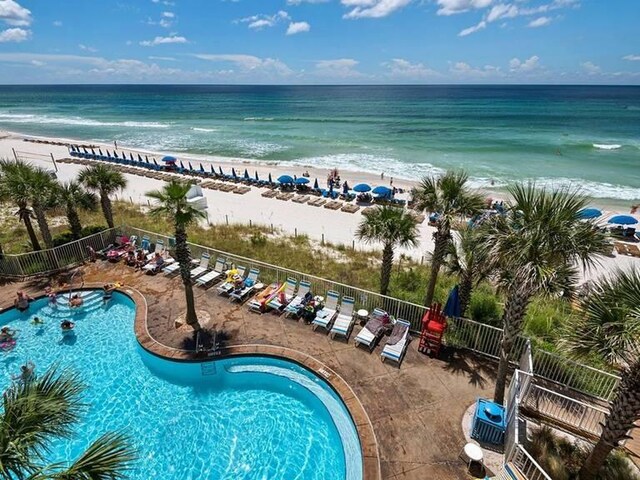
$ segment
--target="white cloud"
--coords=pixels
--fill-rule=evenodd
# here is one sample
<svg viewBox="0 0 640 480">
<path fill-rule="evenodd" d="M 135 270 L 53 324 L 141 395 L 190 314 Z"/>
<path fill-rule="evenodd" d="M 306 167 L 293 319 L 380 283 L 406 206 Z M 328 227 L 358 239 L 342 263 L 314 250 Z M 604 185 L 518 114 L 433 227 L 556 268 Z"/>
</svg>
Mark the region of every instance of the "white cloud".
<svg viewBox="0 0 640 480">
<path fill-rule="evenodd" d="M 410 79 L 418 79 L 427 77 L 441 75 L 437 72 L 428 68 L 421 63 L 412 63 L 405 59 L 395 58 L 390 61 L 381 64 L 387 68 L 391 77 Z"/>
<path fill-rule="evenodd" d="M 287 4 L 290 5 L 298 5 L 306 3 L 313 4 L 326 3 L 330 0 L 287 0 Z"/>
<path fill-rule="evenodd" d="M 500 68 L 490 65 L 486 65 L 482 67 L 474 67 L 465 62 L 456 62 L 450 67 L 449 71 L 455 76 L 467 79 L 472 78 L 477 78 L 482 79 L 490 77 L 500 77 L 504 76 Z"/>
<path fill-rule="evenodd" d="M 290 22 L 286 32 L 286 35 L 294 35 L 296 34 L 310 31 L 310 24 L 306 22 L 302 21 L 303 22 Z"/>
<path fill-rule="evenodd" d="M 291 69 L 284 63 L 279 60 L 270 58 L 262 58 L 250 55 L 240 54 L 194 54 L 193 56 L 199 59 L 214 62 L 229 63 L 244 73 L 251 72 L 258 72 L 281 76 L 287 76 L 293 73 Z"/>
<path fill-rule="evenodd" d="M 527 26 L 531 28 L 535 28 L 542 27 L 548 25 L 552 22 L 552 18 L 543 16 L 535 19 L 529 22 Z"/>
<path fill-rule="evenodd" d="M 176 61 L 176 58 L 172 57 L 162 56 L 148 56 L 148 59 L 152 60 L 169 61 Z"/>
<path fill-rule="evenodd" d="M 94 47 L 87 46 L 83 44 L 79 44 L 78 47 L 82 50 L 87 51 L 93 53 L 97 52 L 97 49 L 93 48 Z"/>
<path fill-rule="evenodd" d="M 13 0 L 0 0 L 0 20 L 4 21 L 7 24 L 13 26 L 30 26 L 32 22 L 31 11 L 23 7 Z"/>
<path fill-rule="evenodd" d="M 174 6 L 175 4 L 175 2 L 167 0 L 152 0 L 152 3 L 165 5 L 166 6 Z"/>
<path fill-rule="evenodd" d="M 469 27 L 464 29 L 458 33 L 458 37 L 459 36 L 463 37 L 471 34 L 483 29 L 487 27 L 487 22 L 483 20 L 476 25 L 471 27 Z"/>
<path fill-rule="evenodd" d="M 356 19 L 357 18 L 378 18 L 385 17 L 398 10 L 408 5 L 413 0 L 341 0 L 341 4 L 352 9 L 344 15 L 344 18 Z"/>
<path fill-rule="evenodd" d="M 61 27 L 63 24 L 63 22 L 59 20 L 57 20 L 52 22 L 52 25 L 56 27 Z"/>
<path fill-rule="evenodd" d="M 139 45 L 148 47 L 160 45 L 165 44 L 181 44 L 188 43 L 188 40 L 182 36 L 173 35 L 165 37 L 157 36 L 152 40 L 142 41 Z"/>
<path fill-rule="evenodd" d="M 631 61 L 640 61 L 640 55 L 631 55 L 631 54 L 623 57 L 624 60 Z"/>
<path fill-rule="evenodd" d="M 357 60 L 348 58 L 342 58 L 340 59 L 320 60 L 315 63 L 315 74 L 324 77 L 328 77 L 334 79 L 362 78 L 364 75 L 355 69 L 359 63 Z"/>
<path fill-rule="evenodd" d="M 247 23 L 248 29 L 258 30 L 275 26 L 281 22 L 290 20 L 290 15 L 285 11 L 281 10 L 272 15 L 260 14 L 242 18 L 236 21 L 239 23 Z"/>
<path fill-rule="evenodd" d="M 475 9 L 482 9 L 487 7 L 491 4 L 493 0 L 437 0 L 438 7 L 440 7 L 437 12 L 438 15 L 450 15 L 467 12 L 467 11 Z"/>
<path fill-rule="evenodd" d="M 17 43 L 25 41 L 30 37 L 31 31 L 20 28 L 11 28 L 0 32 L 0 43 L 12 42 Z"/>
<path fill-rule="evenodd" d="M 593 75 L 601 73 L 601 68 L 597 65 L 590 61 L 586 61 L 586 62 L 581 63 L 581 66 L 586 73 L 590 75 Z"/>
<path fill-rule="evenodd" d="M 169 18 L 175 18 L 175 14 L 173 12 L 165 11 L 163 12 L 162 13 L 162 17 Z"/>
<path fill-rule="evenodd" d="M 536 55 L 534 55 L 529 58 L 523 61 L 516 57 L 510 60 L 509 65 L 511 72 L 529 72 L 538 68 L 539 57 Z"/>
</svg>

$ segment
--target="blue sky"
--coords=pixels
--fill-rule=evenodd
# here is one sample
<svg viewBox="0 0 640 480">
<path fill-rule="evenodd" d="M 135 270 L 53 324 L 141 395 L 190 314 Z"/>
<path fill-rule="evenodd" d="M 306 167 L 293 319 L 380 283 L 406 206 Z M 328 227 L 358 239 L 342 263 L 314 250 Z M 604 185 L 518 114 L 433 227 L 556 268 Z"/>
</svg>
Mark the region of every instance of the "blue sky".
<svg viewBox="0 0 640 480">
<path fill-rule="evenodd" d="M 640 19 L 640 0 L 301 0 L 0 0 L 0 83 L 260 83 L 291 84 L 337 83 L 579 83 L 640 84 L 640 39 L 637 26 Z"/>
</svg>

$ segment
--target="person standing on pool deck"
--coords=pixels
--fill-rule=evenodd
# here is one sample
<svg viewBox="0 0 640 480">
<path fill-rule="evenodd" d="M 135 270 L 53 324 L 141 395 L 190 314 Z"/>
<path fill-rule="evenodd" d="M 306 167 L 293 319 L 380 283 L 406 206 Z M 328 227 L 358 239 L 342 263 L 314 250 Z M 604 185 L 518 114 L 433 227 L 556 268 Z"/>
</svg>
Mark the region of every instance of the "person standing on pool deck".
<svg viewBox="0 0 640 480">
<path fill-rule="evenodd" d="M 17 309 L 18 310 L 22 312 L 26 311 L 29 307 L 29 303 L 31 299 L 27 294 L 22 291 L 18 291 L 16 295 L 17 295 L 17 297 L 14 301 L 14 305 Z"/>
</svg>

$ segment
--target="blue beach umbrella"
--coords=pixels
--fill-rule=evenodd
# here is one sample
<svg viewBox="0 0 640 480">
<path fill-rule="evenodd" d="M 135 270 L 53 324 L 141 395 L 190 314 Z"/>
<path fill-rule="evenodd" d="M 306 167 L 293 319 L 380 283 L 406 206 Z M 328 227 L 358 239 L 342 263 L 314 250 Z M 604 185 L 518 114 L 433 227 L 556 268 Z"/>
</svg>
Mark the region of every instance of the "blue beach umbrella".
<svg viewBox="0 0 640 480">
<path fill-rule="evenodd" d="M 319 190 L 319 185 L 317 177 L 314 182 L 313 188 L 317 190 L 318 188 Z"/>
<path fill-rule="evenodd" d="M 360 193 L 365 193 L 371 191 L 371 187 L 367 184 L 361 183 L 362 184 L 358 184 L 353 187 L 353 191 Z"/>
<path fill-rule="evenodd" d="M 155 158 L 153 158 L 153 162 L 157 167 L 158 165 L 158 164 Z"/>
<path fill-rule="evenodd" d="M 259 181 L 259 176 L 257 170 L 255 172 L 255 180 L 258 181 Z"/>
<path fill-rule="evenodd" d="M 235 169 L 236 168 L 232 168 L 232 173 L 231 173 L 233 178 L 236 178 L 237 176 Z"/>
<path fill-rule="evenodd" d="M 244 175 L 244 179 L 248 180 L 250 177 L 248 171 L 249 170 L 245 168 Z"/>
<path fill-rule="evenodd" d="M 185 170 L 185 167 L 182 161 L 180 161 L 180 168 L 183 170 Z"/>
<path fill-rule="evenodd" d="M 214 174 L 215 176 L 215 171 L 213 166 L 214 165 L 210 164 L 210 168 L 211 174 Z"/>
<path fill-rule="evenodd" d="M 611 217 L 608 221 L 609 224 L 626 225 L 634 225 L 638 223 L 638 221 L 635 217 L 628 215 L 618 215 Z"/>
<path fill-rule="evenodd" d="M 271 185 L 273 183 L 272 176 L 270 172 L 268 175 L 268 181 Z"/>
<path fill-rule="evenodd" d="M 98 150 L 100 156 L 103 156 L 103 154 L 100 148 Z"/>
<path fill-rule="evenodd" d="M 304 185 L 309 183 L 309 179 L 308 179 L 304 177 L 300 177 L 295 180 L 295 183 L 299 185 Z"/>
<path fill-rule="evenodd" d="M 192 171 L 194 170 L 192 165 L 189 161 L 188 163 L 190 172 L 191 171 Z"/>
<path fill-rule="evenodd" d="M 143 160 L 140 154 L 137 154 L 138 162 L 142 163 L 143 161 Z"/>
<path fill-rule="evenodd" d="M 224 173 L 221 166 L 219 166 L 219 174 L 222 176 L 224 176 Z"/>
<path fill-rule="evenodd" d="M 162 159 L 163 162 L 168 163 L 175 163 L 177 159 L 176 157 L 170 156 L 164 156 Z"/>
<path fill-rule="evenodd" d="M 372 191 L 372 193 L 377 194 L 375 195 L 387 196 L 391 195 L 393 191 L 389 188 L 385 186 L 376 186 Z"/>
<path fill-rule="evenodd" d="M 580 210 L 578 213 L 580 218 L 583 219 L 594 219 L 599 217 L 602 215 L 602 211 L 596 208 L 587 208 Z"/>
<path fill-rule="evenodd" d="M 281 175 L 277 180 L 279 183 L 284 184 L 289 184 L 294 183 L 294 179 L 289 175 Z"/>
<path fill-rule="evenodd" d="M 459 288 L 457 284 L 450 292 L 447 301 L 443 310 L 443 312 L 447 317 L 458 318 L 461 316 L 461 308 L 459 296 Z"/>
<path fill-rule="evenodd" d="M 134 157 L 132 153 L 130 151 L 130 160 L 133 161 L 134 161 Z"/>
<path fill-rule="evenodd" d="M 147 155 L 145 155 L 145 160 L 148 164 L 149 162 L 149 160 Z"/>
<path fill-rule="evenodd" d="M 200 165 L 200 170 L 203 174 L 205 171 L 205 170 L 201 162 Z"/>
</svg>

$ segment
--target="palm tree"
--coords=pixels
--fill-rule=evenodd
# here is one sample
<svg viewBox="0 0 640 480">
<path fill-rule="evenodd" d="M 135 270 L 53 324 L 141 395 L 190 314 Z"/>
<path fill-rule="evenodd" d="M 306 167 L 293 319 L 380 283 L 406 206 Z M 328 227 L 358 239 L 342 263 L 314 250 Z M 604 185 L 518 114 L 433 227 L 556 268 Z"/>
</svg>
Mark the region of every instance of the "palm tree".
<svg viewBox="0 0 640 480">
<path fill-rule="evenodd" d="M 412 191 L 417 209 L 438 213 L 437 228 L 433 235 L 434 241 L 434 248 L 431 258 L 431 267 L 430 276 L 424 303 L 427 307 L 431 305 L 439 272 L 445 258 L 448 245 L 451 239 L 451 225 L 456 218 L 474 215 L 482 209 L 484 202 L 482 195 L 469 189 L 467 185 L 468 175 L 465 171 L 460 170 L 456 171 L 447 171 L 442 177 L 425 177 L 417 188 Z"/>
<path fill-rule="evenodd" d="M 55 205 L 56 201 L 55 194 L 57 186 L 50 173 L 43 169 L 38 167 L 32 167 L 29 177 L 30 187 L 30 192 L 29 194 L 32 208 L 40 231 L 44 242 L 47 248 L 53 248 L 53 242 L 46 216 L 46 210 Z"/>
<path fill-rule="evenodd" d="M 96 195 L 84 189 L 80 183 L 76 181 L 70 181 L 59 184 L 57 196 L 60 202 L 64 207 L 72 235 L 74 239 L 79 239 L 82 235 L 82 227 L 78 213 L 78 209 L 90 210 L 94 210 L 97 204 L 97 199 Z"/>
<path fill-rule="evenodd" d="M 18 207 L 17 215 L 24 224 L 28 234 L 33 250 L 41 250 L 39 241 L 31 221 L 32 211 L 29 205 L 31 198 L 31 183 L 32 169 L 31 165 L 21 161 L 0 160 L 0 198 L 13 203 Z"/>
<path fill-rule="evenodd" d="M 100 197 L 100 201 L 103 213 L 109 228 L 114 228 L 114 224 L 111 200 L 109 196 L 116 192 L 125 188 L 127 184 L 127 180 L 122 173 L 107 166 L 102 164 L 98 164 L 86 168 L 81 171 L 78 177 L 78 181 L 90 190 L 97 192 Z"/>
<path fill-rule="evenodd" d="M 416 217 L 400 208 L 388 206 L 380 206 L 366 212 L 363 219 L 359 225 L 356 234 L 357 238 L 367 243 L 383 243 L 383 249 L 380 288 L 381 295 L 387 295 L 393 262 L 395 248 L 402 247 L 417 246 L 419 234 L 417 227 L 417 221 Z"/>
<path fill-rule="evenodd" d="M 5 479 L 89 479 L 116 479 L 125 478 L 127 471 L 131 468 L 135 455 L 127 438 L 120 434 L 106 433 L 93 442 L 82 455 L 66 468 L 62 464 L 42 465 L 50 446 L 50 441 L 56 438 L 67 438 L 73 434 L 74 428 L 85 408 L 81 400 L 84 386 L 77 376 L 67 373 L 58 374 L 53 368 L 40 377 L 13 383 L 3 395 L 3 410 L 0 414 L 0 478 Z"/>
<path fill-rule="evenodd" d="M 640 272 L 635 269 L 631 271 L 617 271 L 611 278 L 603 277 L 594 284 L 591 294 L 581 302 L 582 315 L 574 317 L 567 327 L 561 343 L 575 355 L 584 356 L 597 355 L 610 364 L 620 369 L 621 379 L 610 405 L 610 410 L 603 424 L 603 429 L 600 438 L 581 469 L 579 475 L 580 480 L 593 480 L 601 469 L 609 453 L 627 437 L 627 432 L 634 427 L 634 422 L 640 419 Z"/>
<path fill-rule="evenodd" d="M 503 403 L 510 356 L 515 342 L 522 331 L 527 308 L 532 298 L 539 294 L 569 298 L 575 288 L 579 263 L 585 268 L 590 267 L 608 249 L 606 236 L 590 222 L 581 220 L 579 212 L 586 206 L 586 201 L 577 190 L 564 188 L 557 190 L 537 189 L 533 183 L 512 185 L 508 190 L 513 200 L 508 204 L 505 215 L 498 215 L 484 225 L 485 230 L 484 239 L 491 268 L 496 272 L 498 283 L 506 297 L 502 320 L 503 332 L 500 347 L 500 359 L 494 396 L 494 402 Z"/>
<path fill-rule="evenodd" d="M 176 258 L 179 263 L 181 276 L 185 291 L 187 308 L 186 315 L 186 323 L 196 331 L 201 330 L 196 313 L 191 276 L 191 257 L 187 239 L 186 227 L 206 217 L 204 211 L 189 203 L 186 196 L 192 184 L 174 180 L 164 185 L 162 189 L 149 192 L 145 194 L 156 201 L 156 206 L 150 210 L 150 214 L 170 219 L 174 223 L 176 247 Z"/>
<path fill-rule="evenodd" d="M 459 242 L 451 241 L 448 246 L 446 261 L 445 265 L 449 273 L 458 276 L 459 282 L 459 298 L 461 310 L 461 316 L 464 316 L 470 302 L 471 296 L 474 286 L 486 278 L 490 272 L 486 252 L 482 244 L 482 232 L 481 228 L 466 227 L 460 231 Z"/>
</svg>

